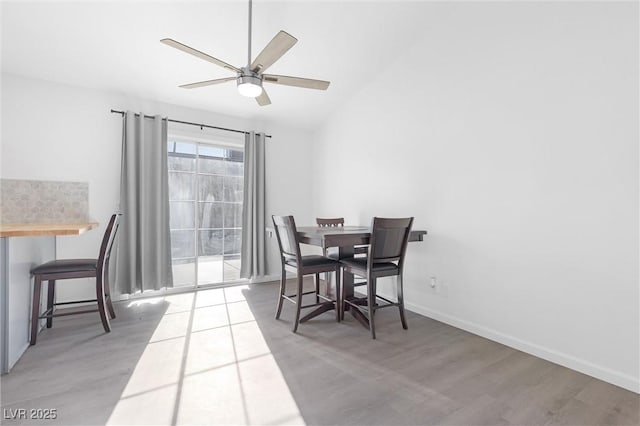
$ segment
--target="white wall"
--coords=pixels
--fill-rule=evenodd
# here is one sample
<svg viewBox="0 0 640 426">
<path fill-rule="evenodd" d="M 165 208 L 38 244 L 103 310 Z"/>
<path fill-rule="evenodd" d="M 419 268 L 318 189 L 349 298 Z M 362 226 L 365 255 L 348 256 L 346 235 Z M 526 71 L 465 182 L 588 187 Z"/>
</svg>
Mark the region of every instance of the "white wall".
<svg viewBox="0 0 640 426">
<path fill-rule="evenodd" d="M 294 214 L 308 221 L 311 216 L 310 178 L 307 169 L 311 151 L 311 134 L 305 131 L 277 124 L 234 118 L 215 113 L 129 97 L 123 94 L 100 91 L 26 78 L 10 74 L 2 74 L 2 178 L 10 178 L 77 181 L 89 182 L 90 194 L 90 215 L 102 225 L 97 229 L 79 236 L 57 237 L 57 257 L 63 258 L 96 256 L 104 228 L 109 217 L 118 206 L 122 120 L 120 116 L 110 113 L 110 109 L 142 111 L 147 114 L 158 114 L 176 119 L 232 128 L 263 131 L 274 136 L 267 140 L 267 191 L 266 206 L 268 214 Z M 60 282 L 60 300 L 78 297 L 78 292 L 70 288 L 81 288 L 84 296 L 91 295 L 92 285 L 76 285 Z M 271 239 L 269 246 L 270 272 L 279 273 L 276 241 Z"/>
<path fill-rule="evenodd" d="M 482 3 L 433 4 L 433 14 L 424 15 L 424 33 L 349 102 L 334 113 L 320 132 L 314 145 L 314 215 L 344 215 L 350 223 L 369 223 L 371 216 L 416 216 L 414 228 L 428 229 L 425 243 L 410 245 L 406 274 L 406 297 L 410 309 L 637 391 L 639 386 L 638 192 L 638 5 L 629 3 Z M 434 292 L 427 285 L 429 276 L 435 276 L 439 284 Z"/>
</svg>

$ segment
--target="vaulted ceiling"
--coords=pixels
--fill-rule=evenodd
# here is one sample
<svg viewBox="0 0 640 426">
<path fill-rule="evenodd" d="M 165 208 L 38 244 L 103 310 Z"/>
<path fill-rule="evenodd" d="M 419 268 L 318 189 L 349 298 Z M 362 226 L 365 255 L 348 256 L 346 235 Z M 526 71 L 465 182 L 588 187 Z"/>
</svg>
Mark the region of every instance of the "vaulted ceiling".
<svg viewBox="0 0 640 426">
<path fill-rule="evenodd" d="M 247 64 L 247 21 L 248 1 L 50 1 L 6 1 L 2 2 L 2 71 L 62 83 L 119 92 L 138 97 L 243 117 L 286 122 L 295 127 L 313 128 L 322 122 L 332 111 L 366 83 L 369 78 L 410 44 L 420 30 L 429 7 L 429 3 L 396 1 L 283 1 L 255 0 L 253 7 L 253 58 L 281 28 L 298 38 L 298 43 L 269 69 L 270 73 L 328 80 L 332 83 L 327 92 L 272 85 L 266 86 L 273 104 L 260 108 L 254 100 L 239 95 L 234 83 L 189 90 L 178 88 L 179 84 L 232 76 L 228 71 L 161 44 L 159 40 L 168 36 L 237 66 Z M 407 76 L 416 71 L 407 69 Z"/>
</svg>

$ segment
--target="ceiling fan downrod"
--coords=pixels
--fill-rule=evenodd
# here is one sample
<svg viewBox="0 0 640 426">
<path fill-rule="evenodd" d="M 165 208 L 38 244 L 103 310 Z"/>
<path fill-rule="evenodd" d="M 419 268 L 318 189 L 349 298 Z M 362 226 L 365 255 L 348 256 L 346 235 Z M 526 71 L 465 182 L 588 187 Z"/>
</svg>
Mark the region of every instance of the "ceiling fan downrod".
<svg viewBox="0 0 640 426">
<path fill-rule="evenodd" d="M 237 76 L 237 86 L 240 93 L 244 96 L 255 98 L 263 93 L 262 83 L 262 76 L 251 69 L 251 52 L 252 30 L 252 0 L 249 0 L 248 19 L 248 61 L 247 66 L 240 69 Z"/>
<path fill-rule="evenodd" d="M 247 68 L 250 68 L 251 62 L 251 53 L 252 31 L 252 0 L 249 0 L 248 17 L 248 51 Z"/>
</svg>

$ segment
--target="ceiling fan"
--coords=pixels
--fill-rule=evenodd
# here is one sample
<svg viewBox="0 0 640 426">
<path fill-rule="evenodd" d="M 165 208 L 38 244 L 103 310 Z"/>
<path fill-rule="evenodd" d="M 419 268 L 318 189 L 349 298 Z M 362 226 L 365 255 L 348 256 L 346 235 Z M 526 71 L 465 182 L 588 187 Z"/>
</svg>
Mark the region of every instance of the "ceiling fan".
<svg viewBox="0 0 640 426">
<path fill-rule="evenodd" d="M 236 80 L 239 93 L 244 96 L 256 98 L 257 103 L 261 106 L 269 105 L 271 100 L 262 86 L 262 82 L 313 89 L 326 90 L 331 82 L 327 81 L 271 74 L 263 74 L 267 69 L 287 52 L 298 40 L 286 32 L 281 30 L 275 36 L 252 62 L 251 56 L 252 6 L 252 0 L 249 0 L 248 51 L 248 61 L 245 67 L 238 68 L 214 57 L 172 39 L 168 38 L 162 39 L 162 43 L 227 69 L 236 73 L 236 76 L 203 81 L 181 85 L 179 87 L 190 89 L 223 83 Z"/>
</svg>

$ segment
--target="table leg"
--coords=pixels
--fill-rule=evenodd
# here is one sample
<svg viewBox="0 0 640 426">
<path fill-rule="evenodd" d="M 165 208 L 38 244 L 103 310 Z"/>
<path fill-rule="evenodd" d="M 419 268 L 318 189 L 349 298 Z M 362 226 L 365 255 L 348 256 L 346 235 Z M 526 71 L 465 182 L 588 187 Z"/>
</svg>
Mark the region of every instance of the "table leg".
<svg viewBox="0 0 640 426">
<path fill-rule="evenodd" d="M 342 284 L 344 286 L 344 290 L 345 298 L 353 298 L 354 294 L 354 278 L 353 274 L 345 271 L 342 276 L 343 277 Z M 339 247 L 338 251 L 338 255 L 339 259 L 347 258 L 354 256 L 354 246 L 346 246 L 344 247 Z M 349 305 L 345 304 L 344 310 L 348 310 L 350 309 Z"/>
</svg>

